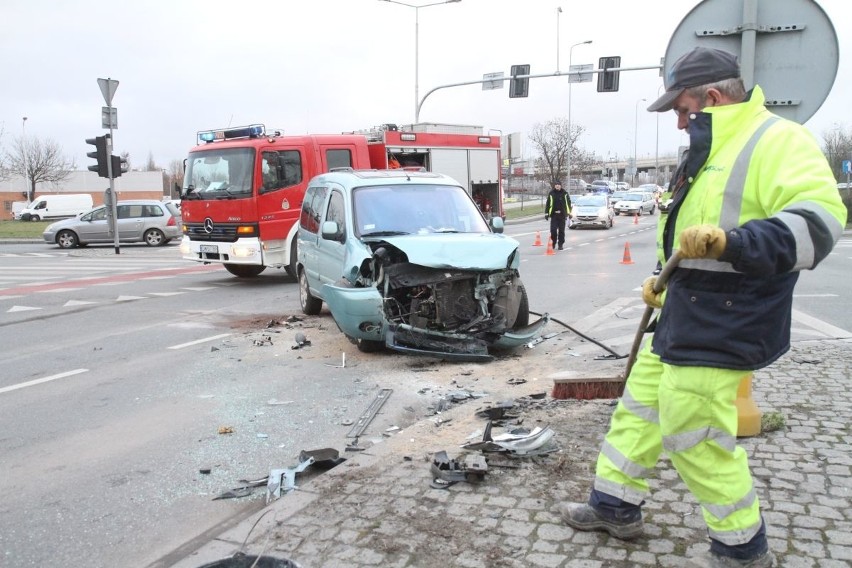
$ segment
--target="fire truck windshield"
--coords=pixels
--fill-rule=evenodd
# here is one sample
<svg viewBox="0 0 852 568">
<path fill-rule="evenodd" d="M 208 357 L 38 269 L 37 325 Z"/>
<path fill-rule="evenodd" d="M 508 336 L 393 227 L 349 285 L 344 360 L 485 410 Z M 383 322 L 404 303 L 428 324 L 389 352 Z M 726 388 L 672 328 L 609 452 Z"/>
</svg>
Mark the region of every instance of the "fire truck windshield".
<svg viewBox="0 0 852 568">
<path fill-rule="evenodd" d="M 252 186 L 255 151 L 251 148 L 217 149 L 194 152 L 190 153 L 184 180 L 183 195 L 189 199 L 225 199 L 246 198 L 252 196 Z"/>
</svg>

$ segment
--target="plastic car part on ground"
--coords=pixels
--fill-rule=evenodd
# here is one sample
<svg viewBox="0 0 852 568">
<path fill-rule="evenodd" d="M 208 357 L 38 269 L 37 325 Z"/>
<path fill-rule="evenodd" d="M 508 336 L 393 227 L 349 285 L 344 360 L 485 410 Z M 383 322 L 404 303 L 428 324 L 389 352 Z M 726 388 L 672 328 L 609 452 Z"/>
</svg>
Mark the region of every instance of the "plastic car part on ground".
<svg viewBox="0 0 852 568">
<path fill-rule="evenodd" d="M 465 449 L 476 450 L 484 452 L 503 452 L 512 457 L 522 457 L 544 455 L 555 452 L 559 449 L 552 444 L 555 433 L 550 427 L 536 427 L 531 431 L 525 428 L 517 428 L 492 438 L 492 424 L 489 420 L 481 441 L 464 443 L 461 447 Z"/>
</svg>

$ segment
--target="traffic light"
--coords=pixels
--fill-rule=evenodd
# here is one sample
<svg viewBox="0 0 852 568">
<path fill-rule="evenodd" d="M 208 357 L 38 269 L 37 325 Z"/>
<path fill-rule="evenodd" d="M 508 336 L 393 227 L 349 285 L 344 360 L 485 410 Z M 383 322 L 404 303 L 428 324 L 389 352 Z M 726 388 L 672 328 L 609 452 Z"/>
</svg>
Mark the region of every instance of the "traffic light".
<svg viewBox="0 0 852 568">
<path fill-rule="evenodd" d="M 111 158 L 111 163 L 112 175 L 113 179 L 120 177 L 124 173 L 128 172 L 128 164 L 126 159 L 120 156 L 112 155 Z"/>
<path fill-rule="evenodd" d="M 96 151 L 87 153 L 87 157 L 93 158 L 97 160 L 97 164 L 88 166 L 89 171 L 97 172 L 99 176 L 107 178 L 109 177 L 108 168 L 107 136 L 100 136 L 94 138 L 86 139 L 86 143 L 96 147 Z"/>
<path fill-rule="evenodd" d="M 607 70 L 611 68 L 618 68 L 621 64 L 621 59 L 619 55 L 614 57 L 601 57 L 599 60 L 599 68 L 604 70 L 598 74 L 597 92 L 617 92 L 619 88 L 619 71 L 612 72 Z"/>
<path fill-rule="evenodd" d="M 530 75 L 530 64 L 524 65 L 515 65 L 511 66 L 511 76 L 509 98 L 517 98 L 528 97 L 529 87 L 529 78 L 516 79 L 518 75 Z"/>
</svg>

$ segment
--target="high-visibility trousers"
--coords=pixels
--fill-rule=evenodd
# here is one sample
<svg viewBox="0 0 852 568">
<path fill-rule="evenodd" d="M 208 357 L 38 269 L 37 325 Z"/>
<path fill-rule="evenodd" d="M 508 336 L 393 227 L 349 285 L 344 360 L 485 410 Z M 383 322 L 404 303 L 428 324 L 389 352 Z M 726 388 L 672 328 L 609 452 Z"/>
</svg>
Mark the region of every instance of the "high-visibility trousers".
<svg viewBox="0 0 852 568">
<path fill-rule="evenodd" d="M 746 372 L 718 368 L 676 366 L 663 363 L 651 350 L 651 341 L 646 341 L 628 377 L 624 393 L 615 411 L 597 462 L 594 489 L 635 505 L 640 505 L 649 492 L 647 478 L 664 449 L 681 478 L 700 504 L 711 537 L 727 546 L 746 544 L 760 531 L 762 520 L 745 450 L 736 445 L 738 418 L 735 403 L 739 384 Z"/>
</svg>

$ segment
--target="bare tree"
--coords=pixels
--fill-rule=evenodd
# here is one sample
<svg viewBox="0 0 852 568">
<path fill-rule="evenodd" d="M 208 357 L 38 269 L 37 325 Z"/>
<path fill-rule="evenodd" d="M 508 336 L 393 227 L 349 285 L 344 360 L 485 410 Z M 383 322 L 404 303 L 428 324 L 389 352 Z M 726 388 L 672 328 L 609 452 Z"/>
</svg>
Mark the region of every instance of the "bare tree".
<svg viewBox="0 0 852 568">
<path fill-rule="evenodd" d="M 536 123 L 526 137 L 538 151 L 541 167 L 539 175 L 552 184 L 567 174 L 567 167 L 569 152 L 571 157 L 572 170 L 584 154 L 583 150 L 577 147 L 577 141 L 581 134 L 585 132 L 585 128 L 576 124 L 571 124 L 570 133 L 567 119 L 561 117 L 552 119 L 544 123 Z M 570 186 L 566 180 L 566 189 Z"/>
<path fill-rule="evenodd" d="M 842 162 L 845 160 L 852 160 L 852 130 L 848 130 L 842 125 L 835 124 L 834 128 L 822 133 L 824 143 L 823 150 L 835 176 L 839 180 L 845 181 L 845 176 L 842 172 Z"/>
<path fill-rule="evenodd" d="M 153 155 L 150 151 L 149 153 L 145 167 L 145 171 L 157 171 L 163 169 L 156 165 L 154 160 Z"/>
<path fill-rule="evenodd" d="M 183 163 L 181 160 L 172 160 L 169 164 L 168 169 L 163 170 L 164 186 L 164 194 L 170 195 L 174 198 L 179 198 L 184 176 Z"/>
<path fill-rule="evenodd" d="M 74 161 L 66 159 L 61 152 L 61 148 L 55 141 L 48 139 L 43 141 L 36 137 L 16 138 L 11 150 L 5 154 L 6 169 L 10 174 L 19 175 L 27 180 L 27 201 L 33 201 L 37 183 L 46 183 L 57 184 L 69 178 L 76 166 Z"/>
</svg>

